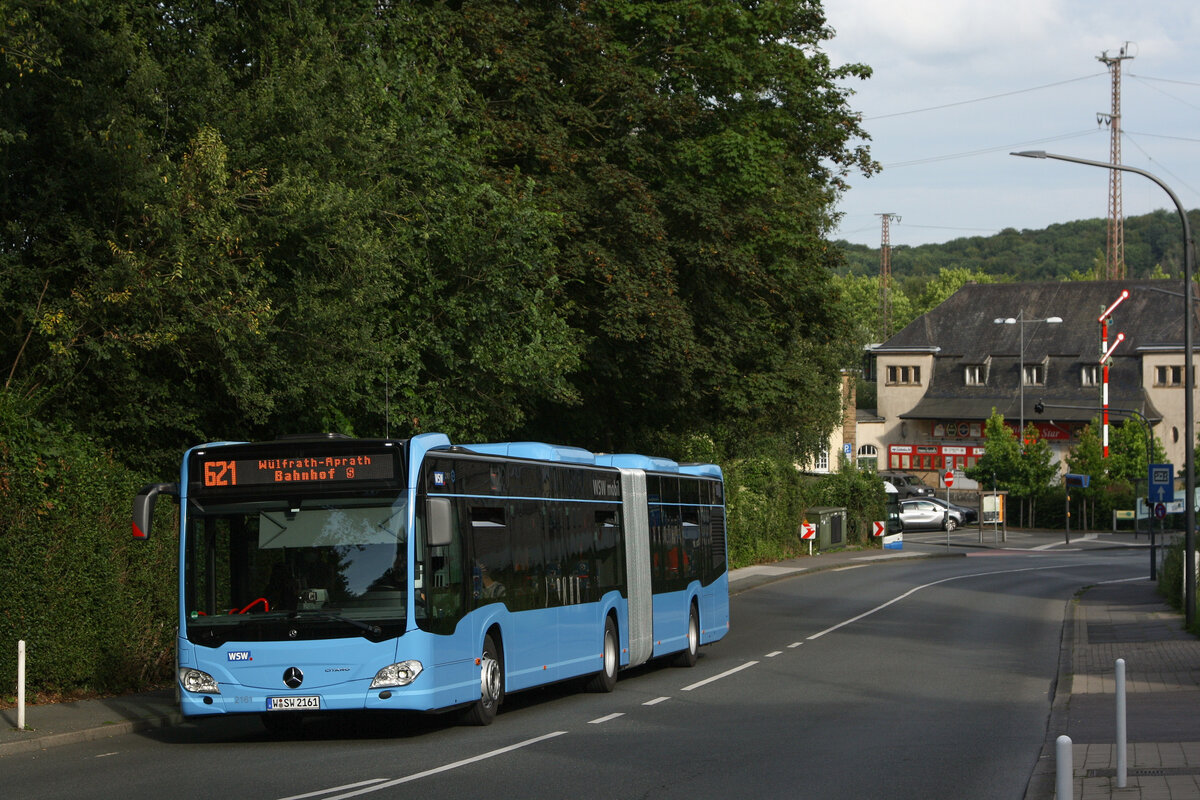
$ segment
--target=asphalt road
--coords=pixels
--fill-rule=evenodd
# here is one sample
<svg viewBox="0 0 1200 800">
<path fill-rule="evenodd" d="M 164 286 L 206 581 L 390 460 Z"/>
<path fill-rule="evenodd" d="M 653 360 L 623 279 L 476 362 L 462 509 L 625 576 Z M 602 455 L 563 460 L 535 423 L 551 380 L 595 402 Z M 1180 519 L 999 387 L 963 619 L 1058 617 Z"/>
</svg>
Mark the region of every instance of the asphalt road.
<svg viewBox="0 0 1200 800">
<path fill-rule="evenodd" d="M 820 573 L 758 587 L 733 598 L 733 629 L 724 641 L 706 648 L 692 670 L 654 664 L 622 675 L 615 693 L 594 695 L 564 685 L 510 697 L 497 721 L 488 728 L 461 727 L 448 717 L 407 715 L 312 719 L 298 737 L 279 739 L 266 735 L 255 718 L 203 721 L 148 733 L 113 738 L 5 758 L 5 794 L 23 798 L 103 797 L 342 798 L 574 797 L 723 798 L 753 796 L 836 798 L 1022 798 L 1046 731 L 1066 602 L 1083 585 L 1144 575 L 1144 556 L 1118 550 L 913 560 Z"/>
</svg>

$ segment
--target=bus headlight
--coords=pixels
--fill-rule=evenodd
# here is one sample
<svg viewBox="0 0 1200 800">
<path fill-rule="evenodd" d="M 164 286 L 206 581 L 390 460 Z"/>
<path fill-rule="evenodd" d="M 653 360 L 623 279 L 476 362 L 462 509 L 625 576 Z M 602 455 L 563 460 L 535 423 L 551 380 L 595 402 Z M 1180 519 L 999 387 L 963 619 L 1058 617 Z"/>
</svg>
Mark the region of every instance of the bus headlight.
<svg viewBox="0 0 1200 800">
<path fill-rule="evenodd" d="M 180 668 L 179 673 L 179 682 L 186 691 L 195 693 L 220 694 L 220 689 L 215 679 L 207 673 L 193 668 Z"/>
<path fill-rule="evenodd" d="M 408 660 L 387 666 L 378 671 L 371 684 L 370 689 L 389 687 L 405 686 L 413 682 L 423 669 L 421 662 L 414 660 Z"/>
</svg>

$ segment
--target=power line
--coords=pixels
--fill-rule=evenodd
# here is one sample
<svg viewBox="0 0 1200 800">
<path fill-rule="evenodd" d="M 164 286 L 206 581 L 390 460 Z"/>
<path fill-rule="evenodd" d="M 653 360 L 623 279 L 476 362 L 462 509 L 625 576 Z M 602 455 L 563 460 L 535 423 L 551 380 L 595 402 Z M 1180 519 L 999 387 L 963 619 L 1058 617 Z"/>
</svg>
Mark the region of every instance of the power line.
<svg viewBox="0 0 1200 800">
<path fill-rule="evenodd" d="M 1131 77 L 1146 81 L 1152 81 L 1177 84 L 1191 86 L 1200 87 L 1200 82 L 1188 81 L 1173 79 L 1169 79 L 1138 75 L 1132 73 L 1128 73 L 1129 77 Z"/>
<path fill-rule="evenodd" d="M 1200 110 L 1200 106 L 1194 104 L 1180 98 L 1155 86 L 1146 83 L 1147 79 L 1130 74 L 1130 76 L 1136 79 L 1141 83 L 1145 84 L 1147 88 L 1164 96 L 1182 105 L 1198 110 Z M 1181 81 L 1164 81 L 1178 84 L 1200 86 L 1199 84 Z"/>
<path fill-rule="evenodd" d="M 882 165 L 882 169 L 891 169 L 975 156 L 1002 151 L 1006 152 L 1015 148 L 1021 148 L 1043 143 L 1087 136 L 1094 136 L 1097 132 L 1091 128 L 1086 130 L 1035 140 L 989 147 L 971 151 L 967 151 L 899 162 L 886 163 Z"/>
<path fill-rule="evenodd" d="M 933 111 L 990 100 L 1027 93 L 1055 87 L 1097 77 L 1108 72 L 1083 76 L 1038 86 L 1001 93 L 993 95 L 934 106 L 868 117 L 864 117 L 862 121 L 870 121 Z"/>
</svg>

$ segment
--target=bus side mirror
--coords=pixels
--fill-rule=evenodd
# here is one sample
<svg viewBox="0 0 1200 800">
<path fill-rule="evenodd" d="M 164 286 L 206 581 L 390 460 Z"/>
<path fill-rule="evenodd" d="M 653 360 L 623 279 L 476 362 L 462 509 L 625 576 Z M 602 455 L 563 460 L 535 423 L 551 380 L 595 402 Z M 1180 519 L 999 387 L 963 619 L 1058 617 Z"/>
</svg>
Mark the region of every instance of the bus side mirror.
<svg viewBox="0 0 1200 800">
<path fill-rule="evenodd" d="M 178 497 L 178 484 L 147 484 L 134 498 L 132 514 L 132 534 L 134 539 L 140 541 L 147 541 L 150 535 L 154 509 L 157 497 L 161 492 Z"/>
<path fill-rule="evenodd" d="M 434 547 L 449 545 L 452 540 L 452 510 L 450 498 L 430 497 L 427 500 L 427 542 L 429 546 Z"/>
</svg>

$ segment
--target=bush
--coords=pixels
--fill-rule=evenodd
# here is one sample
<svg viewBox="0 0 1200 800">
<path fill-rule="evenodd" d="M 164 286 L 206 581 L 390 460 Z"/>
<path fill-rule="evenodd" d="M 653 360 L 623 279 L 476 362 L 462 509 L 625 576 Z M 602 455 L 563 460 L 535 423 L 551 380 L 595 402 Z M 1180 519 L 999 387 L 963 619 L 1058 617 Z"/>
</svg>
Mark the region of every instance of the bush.
<svg viewBox="0 0 1200 800">
<path fill-rule="evenodd" d="M 784 457 L 758 456 L 730 463 L 724 467 L 728 521 L 729 559 L 732 568 L 798 556 L 808 551 L 799 538 L 800 526 L 808 509 L 820 506 L 846 507 L 846 545 L 859 545 L 870 539 L 870 526 L 873 521 L 885 519 L 885 495 L 881 481 L 873 471 L 864 471 L 844 462 L 840 471 L 828 475 L 814 476 L 798 472 L 791 460 Z"/>
<path fill-rule="evenodd" d="M 758 456 L 731 463 L 725 471 L 730 566 L 736 567 L 789 557 L 795 553 L 802 510 L 799 474 L 787 460 Z"/>
<path fill-rule="evenodd" d="M 1174 608 L 1184 612 L 1185 601 L 1183 584 L 1185 557 L 1185 541 L 1183 537 L 1179 537 L 1166 548 L 1161 568 L 1158 573 L 1158 590 Z M 1193 633 L 1200 635 L 1200 596 L 1198 596 L 1193 615 L 1195 622 L 1192 629 Z"/>
<path fill-rule="evenodd" d="M 176 593 L 175 538 L 168 535 L 146 544 L 134 542 L 130 535 L 131 497 L 147 481 L 117 463 L 111 455 L 74 431 L 45 427 L 8 395 L 0 394 L 0 587 L 0 687 L 15 687 L 17 640 L 27 641 L 27 687 L 31 692 L 118 691 L 144 688 L 168 679 L 173 664 Z M 165 503 L 162 530 L 169 530 L 170 505 Z"/>
</svg>

